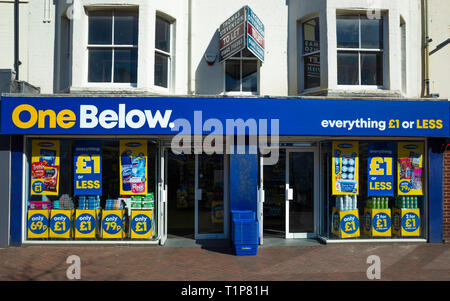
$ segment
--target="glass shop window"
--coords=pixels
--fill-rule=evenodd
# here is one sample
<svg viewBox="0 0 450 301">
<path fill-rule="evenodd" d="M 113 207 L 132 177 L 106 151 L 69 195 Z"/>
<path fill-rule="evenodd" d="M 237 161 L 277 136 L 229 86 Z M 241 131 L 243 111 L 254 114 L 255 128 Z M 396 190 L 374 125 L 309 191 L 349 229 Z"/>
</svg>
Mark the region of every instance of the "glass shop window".
<svg viewBox="0 0 450 301">
<path fill-rule="evenodd" d="M 137 78 L 138 38 L 138 10 L 113 9 L 111 10 L 100 10 L 90 11 L 88 16 L 89 20 L 88 31 L 88 83 L 122 83 L 137 84 Z"/>
<path fill-rule="evenodd" d="M 258 60 L 251 52 L 247 50 L 243 50 L 234 55 L 225 61 L 225 93 L 243 93 L 258 94 Z"/>
<path fill-rule="evenodd" d="M 313 88 L 320 87 L 320 35 L 319 18 L 315 18 L 302 23 L 302 35 L 303 39 L 302 48 L 303 78 L 304 78 L 303 89 L 309 89 Z"/>
<path fill-rule="evenodd" d="M 369 19 L 365 14 L 359 15 L 338 15 L 336 20 L 337 26 L 337 63 L 338 85 L 371 86 L 383 86 L 384 58 L 385 47 L 384 38 L 384 19 L 383 15 L 380 19 Z"/>
</svg>

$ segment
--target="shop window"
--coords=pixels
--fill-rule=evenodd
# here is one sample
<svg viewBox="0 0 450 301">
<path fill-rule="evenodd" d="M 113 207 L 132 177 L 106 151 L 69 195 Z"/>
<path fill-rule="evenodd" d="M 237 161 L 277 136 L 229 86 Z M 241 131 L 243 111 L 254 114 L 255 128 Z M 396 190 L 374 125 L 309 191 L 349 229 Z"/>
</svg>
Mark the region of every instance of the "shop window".
<svg viewBox="0 0 450 301">
<path fill-rule="evenodd" d="M 165 88 L 169 88 L 170 84 L 171 68 L 172 56 L 171 33 L 171 23 L 157 15 L 156 19 L 155 36 L 155 62 L 154 81 L 154 85 Z"/>
<path fill-rule="evenodd" d="M 324 200 L 321 205 L 320 235 L 328 239 L 409 239 L 426 238 L 427 229 L 426 166 L 427 161 L 424 141 L 378 141 L 330 141 L 321 143 L 321 188 Z"/>
<path fill-rule="evenodd" d="M 369 19 L 365 14 L 359 15 L 338 15 L 336 20 L 337 26 L 337 63 L 338 85 L 371 86 L 383 87 L 384 55 L 384 19 L 383 15 L 380 19 Z"/>
<path fill-rule="evenodd" d="M 303 90 L 320 87 L 320 37 L 319 18 L 315 18 L 302 23 L 301 27 L 302 31 L 302 57 L 303 81 Z"/>
<path fill-rule="evenodd" d="M 111 10 L 97 10 L 89 12 L 88 55 L 88 83 L 120 83 L 137 84 L 137 79 L 138 36 L 138 14 L 137 10 L 124 10 L 115 9 Z"/>
<path fill-rule="evenodd" d="M 158 192 L 157 188 L 158 162 L 158 144 L 156 140 L 136 139 L 129 140 L 107 139 L 42 139 L 27 139 L 28 172 L 27 177 L 27 218 L 25 227 L 27 231 L 27 239 L 51 240 L 55 239 L 74 240 L 142 240 L 153 241 L 158 238 Z"/>
<path fill-rule="evenodd" d="M 225 93 L 248 94 L 258 94 L 258 60 L 249 50 L 244 50 L 234 55 L 225 61 Z"/>
</svg>

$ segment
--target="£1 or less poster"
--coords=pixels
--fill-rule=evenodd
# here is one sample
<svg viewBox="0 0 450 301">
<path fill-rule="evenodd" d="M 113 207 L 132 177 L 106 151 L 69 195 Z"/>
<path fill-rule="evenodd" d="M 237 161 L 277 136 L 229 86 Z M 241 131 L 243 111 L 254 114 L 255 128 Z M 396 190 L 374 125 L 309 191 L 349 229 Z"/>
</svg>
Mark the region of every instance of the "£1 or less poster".
<svg viewBox="0 0 450 301">
<path fill-rule="evenodd" d="M 394 166 L 393 159 L 394 147 L 393 143 L 375 142 L 373 143 L 368 143 L 368 196 L 394 196 Z"/>
<path fill-rule="evenodd" d="M 148 186 L 147 173 L 147 141 L 143 140 L 122 140 L 120 143 L 120 195 L 146 195 Z"/>
<path fill-rule="evenodd" d="M 332 146 L 333 157 L 332 158 L 332 185 L 333 195 L 358 195 L 359 191 L 359 143 L 354 141 L 333 141 Z"/>
<path fill-rule="evenodd" d="M 102 172 L 101 143 L 96 141 L 76 141 L 74 148 L 74 195 L 102 195 Z"/>
<path fill-rule="evenodd" d="M 423 179 L 422 175 L 423 171 L 423 164 L 424 142 L 398 142 L 398 195 L 423 195 Z"/>
<path fill-rule="evenodd" d="M 32 140 L 32 147 L 31 170 L 31 195 L 58 195 L 60 166 L 60 144 L 58 140 Z"/>
</svg>

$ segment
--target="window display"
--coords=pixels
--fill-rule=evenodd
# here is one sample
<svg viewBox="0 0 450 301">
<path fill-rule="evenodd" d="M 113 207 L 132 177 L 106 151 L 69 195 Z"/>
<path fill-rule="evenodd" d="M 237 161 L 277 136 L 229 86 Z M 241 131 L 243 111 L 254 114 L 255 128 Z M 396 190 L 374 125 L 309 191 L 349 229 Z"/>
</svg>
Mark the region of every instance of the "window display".
<svg viewBox="0 0 450 301">
<path fill-rule="evenodd" d="M 426 201 L 423 190 L 424 182 L 423 165 L 425 161 L 424 154 L 424 142 L 408 141 L 404 142 L 368 141 L 331 141 L 322 143 L 322 163 L 324 176 L 322 185 L 323 193 L 326 199 L 325 203 L 321 205 L 321 235 L 333 239 L 369 239 L 386 238 L 391 239 L 424 238 L 426 223 L 425 217 Z"/>
<path fill-rule="evenodd" d="M 62 139 L 57 140 L 35 139 L 28 139 L 29 171 L 29 192 L 27 204 L 27 239 L 50 240 L 54 239 L 77 240 L 130 240 L 135 239 L 156 240 L 157 230 L 155 220 L 157 207 L 155 203 L 156 187 L 158 143 L 154 140 L 146 140 L 86 139 L 82 140 Z"/>
</svg>

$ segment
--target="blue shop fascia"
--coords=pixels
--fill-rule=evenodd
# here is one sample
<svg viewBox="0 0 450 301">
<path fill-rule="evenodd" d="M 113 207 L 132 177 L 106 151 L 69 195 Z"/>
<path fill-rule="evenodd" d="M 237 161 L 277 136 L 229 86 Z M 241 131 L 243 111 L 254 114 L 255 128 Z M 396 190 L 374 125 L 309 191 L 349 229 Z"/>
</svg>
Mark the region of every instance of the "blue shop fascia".
<svg viewBox="0 0 450 301">
<path fill-rule="evenodd" d="M 85 97 L 54 95 L 24 96 L 8 95 L 1 98 L 1 137 L 10 141 L 9 210 L 9 245 L 65 243 L 146 244 L 164 244 L 173 237 L 234 240 L 233 215 L 235 211 L 248 211 L 257 224 L 254 235 L 257 244 L 264 244 L 264 238 L 295 239 L 315 239 L 326 242 L 414 241 L 442 242 L 443 204 L 442 165 L 444 147 L 449 136 L 449 101 L 423 100 L 296 98 L 121 97 Z"/>
</svg>

